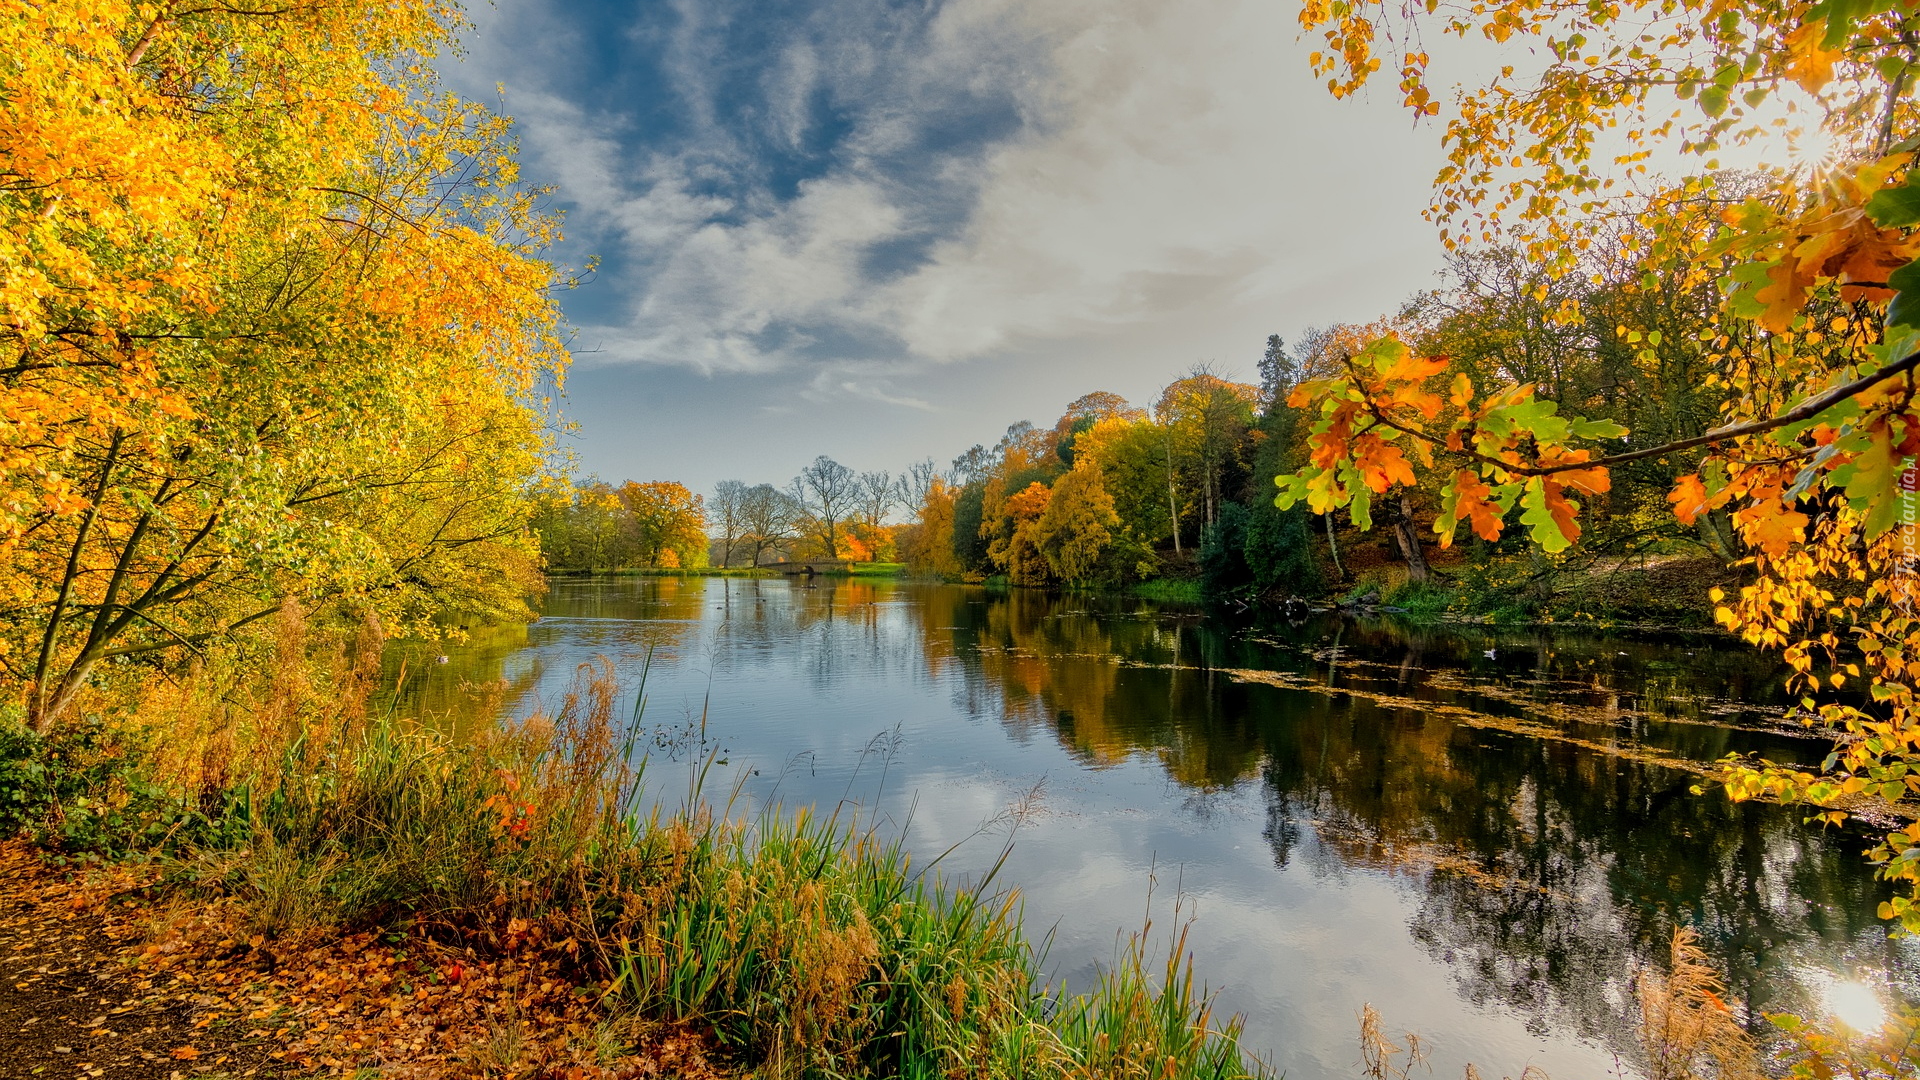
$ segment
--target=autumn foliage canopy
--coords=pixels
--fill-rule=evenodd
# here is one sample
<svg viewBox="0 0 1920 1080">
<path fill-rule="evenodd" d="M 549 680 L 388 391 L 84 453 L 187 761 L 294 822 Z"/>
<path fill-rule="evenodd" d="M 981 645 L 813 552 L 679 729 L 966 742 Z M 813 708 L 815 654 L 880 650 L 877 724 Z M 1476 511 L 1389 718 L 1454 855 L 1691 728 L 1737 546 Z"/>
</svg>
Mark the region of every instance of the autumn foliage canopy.
<svg viewBox="0 0 1920 1080">
<path fill-rule="evenodd" d="M 451 607 L 497 612 L 515 607 L 532 559 L 520 493 L 544 452 L 539 399 L 565 364 L 550 291 L 561 279 L 540 254 L 556 236 L 534 193 L 519 186 L 504 120 L 437 91 L 424 67 L 458 26 L 454 9 L 425 0 L 373 3 L 297 0 L 262 6 L 74 0 L 0 5 L 0 573 L 0 676 L 22 695 L 30 724 L 44 731 L 98 678 L 203 648 L 292 601 L 405 625 Z"/>
</svg>

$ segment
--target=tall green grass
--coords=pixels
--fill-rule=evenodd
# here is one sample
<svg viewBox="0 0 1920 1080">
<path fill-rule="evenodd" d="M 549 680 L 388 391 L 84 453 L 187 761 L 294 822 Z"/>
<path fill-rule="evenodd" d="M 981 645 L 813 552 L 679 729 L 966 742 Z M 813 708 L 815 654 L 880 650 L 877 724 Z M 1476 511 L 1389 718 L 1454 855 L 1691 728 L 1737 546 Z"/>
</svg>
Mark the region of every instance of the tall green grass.
<svg viewBox="0 0 1920 1080">
<path fill-rule="evenodd" d="M 1177 939 L 1164 964 L 1150 962 L 1143 930 L 1095 985 L 1076 995 L 1045 983 L 1039 954 L 1021 932 L 1017 894 L 955 887 L 915 865 L 899 845 L 835 818 L 772 811 L 741 820 L 702 799 L 704 763 L 695 761 L 679 810 L 641 809 L 645 764 L 615 732 L 617 690 L 609 665 L 589 666 L 555 714 L 465 744 L 392 723 L 373 722 L 325 747 L 289 745 L 277 777 L 262 777 L 232 801 L 247 821 L 245 846 L 204 850 L 188 860 L 190 874 L 237 896 L 257 932 L 415 923 L 484 947 L 502 942 L 513 919 L 579 943 L 587 973 L 609 985 L 608 1000 L 649 1017 L 699 1024 L 764 1076 L 1235 1078 L 1266 1074 L 1240 1047 L 1238 1020 L 1218 1020 Z"/>
<path fill-rule="evenodd" d="M 1157 578 L 1135 584 L 1131 589 L 1134 595 L 1148 600 L 1198 605 L 1205 600 L 1203 587 L 1199 581 L 1167 578 Z"/>
</svg>

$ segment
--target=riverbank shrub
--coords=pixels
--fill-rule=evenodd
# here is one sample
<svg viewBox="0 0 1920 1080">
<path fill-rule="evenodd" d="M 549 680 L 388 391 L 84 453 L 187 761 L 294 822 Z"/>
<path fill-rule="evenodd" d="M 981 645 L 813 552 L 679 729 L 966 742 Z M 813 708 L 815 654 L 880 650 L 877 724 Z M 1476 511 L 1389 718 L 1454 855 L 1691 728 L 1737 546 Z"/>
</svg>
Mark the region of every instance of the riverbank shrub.
<svg viewBox="0 0 1920 1080">
<path fill-rule="evenodd" d="M 46 736 L 36 734 L 14 717 L 0 717 L 0 835 L 26 834 L 52 858 L 64 863 L 115 858 L 204 839 L 215 820 L 201 813 L 193 798 L 154 779 L 147 740 L 93 718 L 67 725 Z"/>
<path fill-rule="evenodd" d="M 1138 583 L 1131 588 L 1133 595 L 1152 601 L 1191 604 L 1200 604 L 1207 598 L 1201 581 L 1165 578 L 1158 578 Z"/>
<path fill-rule="evenodd" d="M 1253 586 L 1254 574 L 1248 560 L 1248 535 L 1249 515 L 1246 508 L 1237 503 L 1227 502 L 1222 505 L 1217 520 L 1203 531 L 1202 545 L 1198 559 L 1203 593 L 1211 597 L 1222 597 L 1249 590 Z"/>
<path fill-rule="evenodd" d="M 1431 580 L 1418 582 L 1409 579 L 1388 590 L 1382 598 L 1383 605 L 1402 609 L 1404 614 L 1419 619 L 1434 619 L 1446 614 L 1458 595 L 1457 590 L 1442 582 Z"/>
</svg>

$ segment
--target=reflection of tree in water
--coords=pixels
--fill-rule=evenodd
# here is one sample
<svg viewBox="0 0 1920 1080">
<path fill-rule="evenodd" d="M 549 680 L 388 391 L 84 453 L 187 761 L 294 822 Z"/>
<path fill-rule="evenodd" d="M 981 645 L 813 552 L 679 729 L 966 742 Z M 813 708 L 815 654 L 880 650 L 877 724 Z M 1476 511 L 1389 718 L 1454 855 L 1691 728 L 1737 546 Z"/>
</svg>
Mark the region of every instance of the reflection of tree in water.
<svg viewBox="0 0 1920 1080">
<path fill-rule="evenodd" d="M 1806 829 L 1791 810 L 1690 795 L 1691 775 L 1567 746 L 1463 727 L 1411 710 L 1392 710 L 1315 695 L 1274 710 L 1266 727 L 1273 744 L 1266 766 L 1269 841 L 1281 866 L 1307 852 L 1337 864 L 1407 874 L 1420 882 L 1424 895 L 1409 930 L 1430 953 L 1448 962 L 1464 998 L 1514 1009 L 1536 1030 L 1574 1030 L 1632 1052 L 1627 1024 L 1630 979 L 1637 966 L 1660 961 L 1675 922 L 1696 926 L 1739 997 L 1760 1009 L 1809 1008 L 1795 967 L 1835 968 L 1844 956 L 1880 968 L 1896 962 L 1871 914 L 1879 896 L 1856 847 L 1844 837 Z"/>
<path fill-rule="evenodd" d="M 769 646 L 794 657 L 810 682 L 824 690 L 845 679 L 870 679 L 884 674 L 914 672 L 921 645 L 914 635 L 891 632 L 889 616 L 894 589 L 891 583 L 876 583 L 855 578 L 824 578 L 758 582 L 768 592 L 779 591 L 774 603 L 767 605 L 783 622 Z M 719 631 L 728 648 L 740 644 L 730 623 Z"/>
<path fill-rule="evenodd" d="M 1725 727 L 1720 716 L 1759 725 L 1778 692 L 1774 664 L 1750 653 L 1697 647 L 1678 678 L 1672 648 L 1565 635 L 1462 634 L 1351 624 L 1262 627 L 1232 635 L 1198 622 L 1139 617 L 1131 605 L 1076 597 L 946 590 L 925 597 L 926 663 L 961 668 L 971 713 L 994 716 L 1028 738 L 1046 730 L 1095 767 L 1146 753 L 1159 757 L 1175 781 L 1204 792 L 1260 775 L 1269 800 L 1266 836 L 1281 868 L 1300 860 L 1319 872 L 1383 871 L 1408 876 L 1422 892 L 1409 932 L 1451 970 L 1465 999 L 1514 1009 L 1536 1030 L 1572 1030 L 1632 1054 L 1630 981 L 1637 966 L 1662 960 L 1675 922 L 1696 926 L 1740 997 L 1760 1009 L 1809 1008 L 1800 972 L 1855 962 L 1882 969 L 1898 961 L 1871 914 L 1880 894 L 1852 841 L 1802 826 L 1794 811 L 1690 795 L 1691 774 L 1571 744 L 1499 730 L 1499 717 L 1523 717 L 1599 745 L 1646 746 L 1697 762 L 1756 747 L 1776 756 L 1808 752 L 1792 735 Z M 1264 685 L 1235 674 L 1277 668 L 1306 687 Z M 1424 705 L 1472 708 L 1493 726 L 1460 724 Z"/>
<path fill-rule="evenodd" d="M 477 626 L 467 629 L 465 642 L 396 642 L 383 656 L 383 686 L 390 688 L 378 706 L 461 730 L 503 716 L 523 716 L 545 705 L 542 696 L 566 684 L 582 657 L 606 656 L 631 673 L 651 655 L 664 659 L 676 657 L 696 642 L 706 600 L 701 583 L 672 578 L 555 579 L 551 582 L 540 620 L 530 625 Z"/>
<path fill-rule="evenodd" d="M 918 610 L 925 627 L 927 663 L 936 670 L 959 668 L 964 705 L 970 715 L 996 717 L 1021 739 L 1051 733 L 1088 765 L 1101 768 L 1145 752 L 1159 758 L 1177 781 L 1193 787 L 1225 786 L 1255 774 L 1261 753 L 1257 740 L 1224 705 L 1220 690 L 1228 677 L 1187 662 L 1196 646 L 1193 627 L 1133 616 L 1110 600 L 1032 591 L 939 590 L 926 593 Z"/>
</svg>

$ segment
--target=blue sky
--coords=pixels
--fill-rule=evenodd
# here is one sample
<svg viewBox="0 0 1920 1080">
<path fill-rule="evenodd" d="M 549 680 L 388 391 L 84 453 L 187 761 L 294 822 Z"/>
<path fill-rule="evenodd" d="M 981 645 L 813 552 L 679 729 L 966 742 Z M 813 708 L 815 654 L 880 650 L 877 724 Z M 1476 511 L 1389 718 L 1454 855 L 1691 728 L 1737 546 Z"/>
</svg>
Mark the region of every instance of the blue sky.
<svg viewBox="0 0 1920 1080">
<path fill-rule="evenodd" d="M 565 407 L 580 468 L 613 480 L 679 479 L 702 491 L 721 478 L 782 483 L 823 452 L 859 469 L 897 468 L 930 455 L 941 463 L 1022 418 L 1048 424 L 1074 396 L 1105 388 L 1141 401 L 1197 361 L 1251 376 L 1267 334 L 1381 314 L 1434 279 L 1441 251 L 1420 213 L 1439 154 L 1437 129 L 1413 125 L 1386 85 L 1369 98 L 1336 103 L 1309 77 L 1291 6 L 1266 0 L 1187 0 L 1183 3 L 969 0 L 948 3 L 505 0 L 476 10 L 464 57 L 442 65 L 449 85 L 515 116 L 527 180 L 556 185 L 569 236 L 562 260 L 602 259 L 595 279 L 563 300 L 578 336 Z"/>
</svg>

